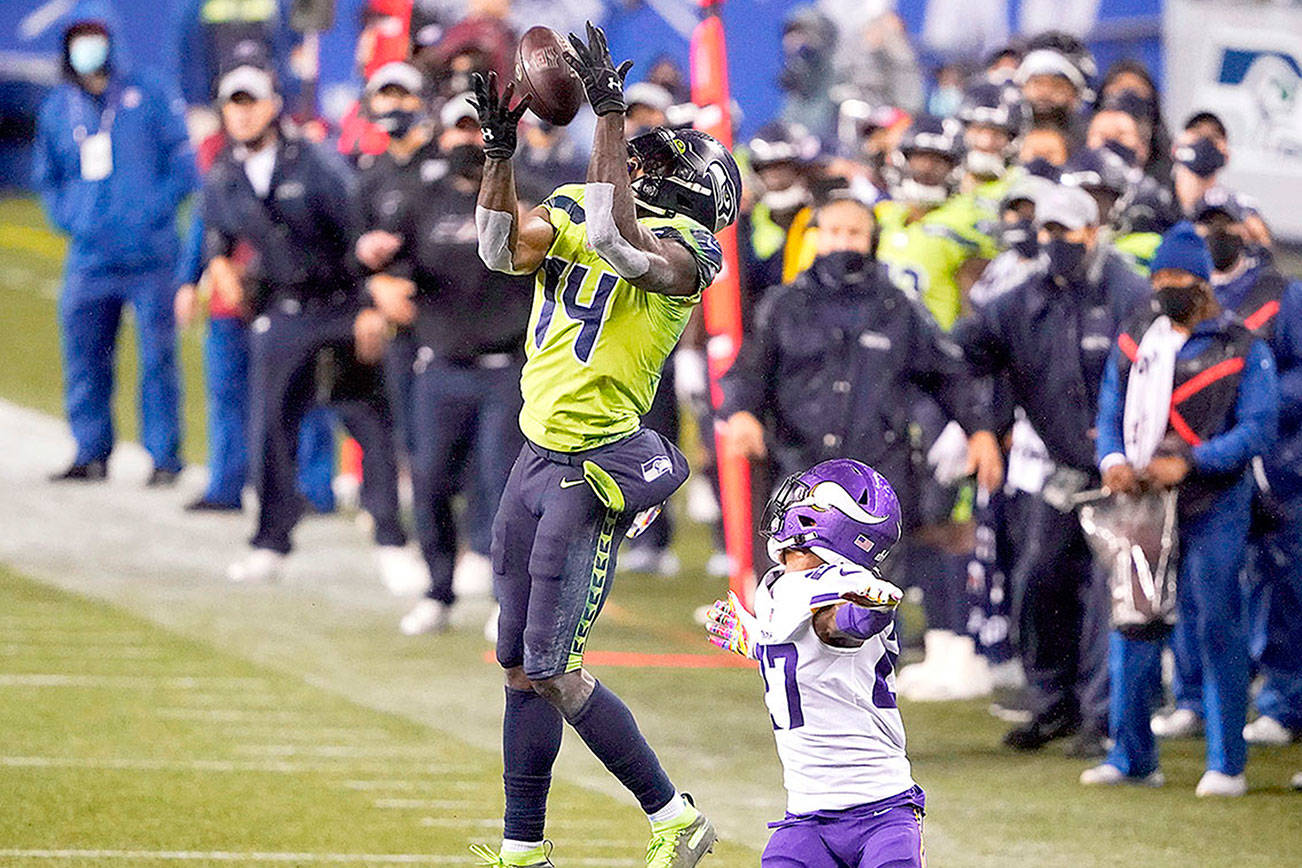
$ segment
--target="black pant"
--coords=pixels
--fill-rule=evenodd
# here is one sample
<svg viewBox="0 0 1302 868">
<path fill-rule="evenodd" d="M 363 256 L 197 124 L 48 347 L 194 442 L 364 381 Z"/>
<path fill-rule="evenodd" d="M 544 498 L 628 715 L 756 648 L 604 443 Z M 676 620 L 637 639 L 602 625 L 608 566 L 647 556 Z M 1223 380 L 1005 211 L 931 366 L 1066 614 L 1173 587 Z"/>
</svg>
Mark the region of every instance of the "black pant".
<svg viewBox="0 0 1302 868">
<path fill-rule="evenodd" d="M 1076 513 L 1061 513 L 1037 496 L 1032 498 L 1025 513 L 1026 541 L 1012 576 L 1014 642 L 1020 653 L 1027 678 L 1032 713 L 1038 717 L 1082 713 L 1088 722 L 1106 727 L 1107 695 L 1107 642 L 1109 610 L 1105 578 L 1096 570 Z"/>
<path fill-rule="evenodd" d="M 521 402 L 519 386 L 520 365 L 514 361 L 493 369 L 458 365 L 418 357 L 414 389 L 414 448 L 412 462 L 415 527 L 432 579 L 427 596 L 447 603 L 453 602 L 452 579 L 457 547 L 457 532 L 452 500 L 459 490 L 469 490 L 468 523 L 472 547 L 487 555 L 489 546 L 475 543 L 477 535 L 491 542 L 491 525 L 513 463 L 524 441 L 517 425 Z"/>
<path fill-rule="evenodd" d="M 304 507 L 295 484 L 299 425 L 308 408 L 317 400 L 330 404 L 364 451 L 362 505 L 374 518 L 376 543 L 383 545 L 405 545 L 406 537 L 400 522 L 392 423 L 379 367 L 357 363 L 353 348 L 351 312 L 326 310 L 308 312 L 278 308 L 254 320 L 250 342 L 251 470 L 259 496 L 258 524 L 251 545 L 284 553 L 291 551 L 291 533 Z"/>
</svg>

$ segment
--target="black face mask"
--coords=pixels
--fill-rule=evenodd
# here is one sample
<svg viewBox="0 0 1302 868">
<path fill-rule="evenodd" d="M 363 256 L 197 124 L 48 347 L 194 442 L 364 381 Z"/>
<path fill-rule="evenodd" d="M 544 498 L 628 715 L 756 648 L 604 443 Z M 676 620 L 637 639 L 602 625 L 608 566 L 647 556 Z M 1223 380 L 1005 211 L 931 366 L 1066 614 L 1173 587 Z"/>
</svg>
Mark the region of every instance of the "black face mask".
<svg viewBox="0 0 1302 868">
<path fill-rule="evenodd" d="M 820 284 L 830 287 L 837 287 L 848 282 L 858 282 L 868 268 L 871 261 L 866 254 L 856 251 L 836 251 L 816 257 L 811 267 Z"/>
<path fill-rule="evenodd" d="M 1197 283 L 1180 286 L 1171 286 L 1155 291 L 1155 297 L 1164 313 L 1174 322 L 1186 325 L 1198 308 L 1202 298 L 1202 289 Z"/>
<path fill-rule="evenodd" d="M 463 144 L 452 148 L 446 153 L 449 174 L 478 182 L 482 178 L 482 174 L 485 158 L 483 149 L 475 145 Z"/>
<path fill-rule="evenodd" d="M 1033 258 L 1038 255 L 1039 247 L 1038 237 L 1032 219 L 1023 219 L 1009 224 L 1004 224 L 1001 229 L 1001 239 L 1004 247 L 1016 251 L 1018 255 L 1025 259 Z"/>
<path fill-rule="evenodd" d="M 417 112 L 400 109 L 395 109 L 374 117 L 374 123 L 395 139 L 403 139 L 410 131 L 422 118 Z"/>
<path fill-rule="evenodd" d="M 1085 244 L 1071 243 L 1059 238 L 1054 238 L 1042 247 L 1048 258 L 1047 273 L 1061 283 L 1072 283 L 1083 276 L 1085 260 L 1088 250 Z"/>
<path fill-rule="evenodd" d="M 1243 242 L 1239 236 L 1231 233 L 1223 232 L 1213 232 L 1206 238 L 1215 271 L 1224 272 L 1230 270 L 1237 262 L 1242 252 Z"/>
<path fill-rule="evenodd" d="M 1138 163 L 1138 157 L 1136 151 L 1124 145 L 1120 142 L 1116 140 L 1108 140 L 1104 142 L 1103 147 L 1119 157 L 1128 167 L 1135 167 Z"/>
<path fill-rule="evenodd" d="M 1045 104 L 1037 106 L 1032 105 L 1032 115 L 1034 123 L 1055 125 L 1063 129 L 1070 129 L 1072 124 L 1072 114 L 1070 108 L 1064 105 L 1052 104 Z"/>
</svg>

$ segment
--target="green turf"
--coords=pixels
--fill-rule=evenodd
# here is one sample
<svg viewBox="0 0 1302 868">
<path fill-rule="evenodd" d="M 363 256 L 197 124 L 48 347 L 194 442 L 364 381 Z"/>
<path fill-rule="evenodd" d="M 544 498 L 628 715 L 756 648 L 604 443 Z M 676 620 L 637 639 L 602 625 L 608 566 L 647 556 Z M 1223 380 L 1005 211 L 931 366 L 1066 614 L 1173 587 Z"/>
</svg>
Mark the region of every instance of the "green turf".
<svg viewBox="0 0 1302 868">
<path fill-rule="evenodd" d="M 0 346 L 0 396 L 56 415 L 62 414 L 62 373 L 56 300 L 61 283 L 62 260 L 67 244 L 49 231 L 36 199 L 0 196 L 0 309 L 4 310 Z M 189 461 L 201 461 L 206 455 L 200 326 L 182 332 L 180 347 L 184 425 L 182 450 Z M 118 437 L 127 440 L 138 440 L 138 374 L 135 332 L 130 315 L 125 315 L 118 344 L 114 416 Z"/>
<path fill-rule="evenodd" d="M 306 585 L 261 589 L 164 586 L 146 575 L 134 586 L 100 588 L 151 620 L 44 587 L 0 569 L 0 756 L 0 850 L 210 850 L 462 854 L 467 840 L 491 840 L 500 808 L 496 731 L 500 708 L 499 676 L 474 630 L 412 640 L 395 635 L 392 612 L 343 606 Z M 929 792 L 928 847 L 932 864 L 946 866 L 1295 866 L 1302 836 L 1302 797 L 1283 790 L 1290 774 L 1302 768 L 1302 746 L 1251 752 L 1249 797 L 1232 803 L 1200 802 L 1191 793 L 1201 769 L 1201 742 L 1164 744 L 1165 790 L 1087 791 L 1074 783 L 1082 766 L 1052 749 L 1037 757 L 1014 756 L 996 747 L 1003 728 L 976 703 L 903 706 L 916 777 Z M 598 676 L 626 699 L 674 777 L 739 833 L 706 866 L 754 865 L 769 820 L 780 811 L 781 783 L 758 679 L 752 671 L 595 668 Z M 60 251 L 30 200 L 7 200 L 0 210 L 0 396 L 56 414 L 60 403 L 54 297 Z M 684 523 L 677 543 L 685 571 L 677 580 L 621 576 L 589 643 L 592 650 L 699 652 L 704 648 L 691 614 L 720 590 L 700 577 L 708 546 L 704 529 Z M 637 864 L 645 825 L 618 786 L 569 737 L 552 806 L 560 864 Z M 202 688 L 26 686 L 11 677 L 23 673 L 251 678 L 257 683 L 219 682 Z M 202 444 L 196 340 L 185 340 L 188 443 Z M 91 859 L 35 860 L 0 856 L 0 865 L 140 864 Z M 407 781 L 390 791 L 351 789 L 345 781 Z M 128 395 L 118 394 L 124 435 L 134 432 Z M 161 768 L 104 767 L 120 760 L 167 761 Z M 195 760 L 238 763 L 232 770 L 196 769 Z M 350 533 L 343 518 L 319 519 L 340 535 Z M 353 757 L 327 755 L 327 745 L 351 746 Z M 377 807 L 376 799 L 408 799 L 410 807 Z M 288 762 L 277 771 L 255 771 L 251 763 Z M 219 719 L 221 710 L 241 712 L 239 719 Z M 572 824 L 591 817 L 591 833 Z M 419 800 L 453 803 L 422 809 Z"/>
</svg>

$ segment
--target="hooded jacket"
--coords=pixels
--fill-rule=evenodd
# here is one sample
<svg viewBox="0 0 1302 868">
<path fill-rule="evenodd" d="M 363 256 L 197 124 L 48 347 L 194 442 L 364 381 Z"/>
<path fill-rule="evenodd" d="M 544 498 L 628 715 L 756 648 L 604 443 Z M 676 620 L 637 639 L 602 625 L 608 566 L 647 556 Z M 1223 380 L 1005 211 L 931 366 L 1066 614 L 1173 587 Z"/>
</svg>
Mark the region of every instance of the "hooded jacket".
<svg viewBox="0 0 1302 868">
<path fill-rule="evenodd" d="M 67 81 L 50 92 L 39 110 L 33 162 L 33 179 L 51 223 L 70 236 L 67 270 L 111 277 L 115 274 L 172 267 L 179 245 L 175 224 L 177 207 L 198 183 L 179 98 L 159 78 L 133 70 L 117 34 L 121 31 L 112 6 L 105 0 L 81 0 L 65 19 L 63 42 L 63 67 Z M 74 25 L 87 22 L 99 22 L 109 34 L 108 87 L 102 95 L 91 95 L 80 87 L 68 61 L 68 33 Z M 81 167 L 81 143 L 87 136 L 108 131 L 112 149 L 112 171 L 102 180 L 85 180 Z"/>
</svg>

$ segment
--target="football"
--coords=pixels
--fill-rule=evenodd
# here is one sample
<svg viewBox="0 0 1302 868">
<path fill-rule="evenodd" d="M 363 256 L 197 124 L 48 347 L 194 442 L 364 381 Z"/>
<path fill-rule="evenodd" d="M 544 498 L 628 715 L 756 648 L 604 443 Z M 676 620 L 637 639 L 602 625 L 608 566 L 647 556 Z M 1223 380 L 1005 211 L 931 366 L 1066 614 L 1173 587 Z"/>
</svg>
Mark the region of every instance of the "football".
<svg viewBox="0 0 1302 868">
<path fill-rule="evenodd" d="M 584 100 L 583 88 L 580 80 L 565 59 L 565 54 L 569 49 L 567 43 L 559 34 L 547 27 L 535 26 L 523 35 L 517 49 L 515 65 L 516 96 L 532 95 L 531 111 L 542 120 L 555 125 L 564 125 L 573 120 Z"/>
</svg>

